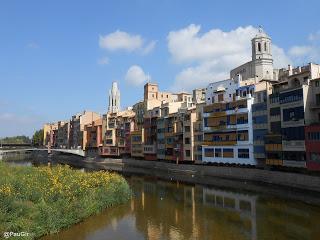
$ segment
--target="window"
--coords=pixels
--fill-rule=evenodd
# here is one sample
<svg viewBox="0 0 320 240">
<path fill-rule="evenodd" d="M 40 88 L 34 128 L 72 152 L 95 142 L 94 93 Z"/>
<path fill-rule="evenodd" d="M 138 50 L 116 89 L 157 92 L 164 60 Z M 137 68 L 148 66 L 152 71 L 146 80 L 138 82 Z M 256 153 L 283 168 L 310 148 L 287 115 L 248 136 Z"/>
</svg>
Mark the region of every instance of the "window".
<svg viewBox="0 0 320 240">
<path fill-rule="evenodd" d="M 258 52 L 261 52 L 261 43 L 258 43 Z"/>
<path fill-rule="evenodd" d="M 185 151 L 186 157 L 190 157 L 190 150 L 187 150 Z"/>
<path fill-rule="evenodd" d="M 280 107 L 275 107 L 277 108 L 270 108 L 270 116 L 276 116 L 280 115 Z"/>
<path fill-rule="evenodd" d="M 315 81 L 315 86 L 318 87 L 320 86 L 320 80 L 316 80 L 318 81 Z"/>
<path fill-rule="evenodd" d="M 320 94 L 316 94 L 316 105 L 320 105 Z"/>
<path fill-rule="evenodd" d="M 237 136 L 237 140 L 240 141 L 247 141 L 248 139 L 248 131 L 246 130 L 242 130 L 244 131 L 238 131 Z"/>
<path fill-rule="evenodd" d="M 304 126 L 300 126 L 302 127 L 294 127 L 282 128 L 283 141 L 284 140 L 288 141 L 293 140 L 303 140 L 305 139 Z"/>
<path fill-rule="evenodd" d="M 319 141 L 320 141 L 320 132 L 309 132 L 308 135 L 308 140 Z"/>
<path fill-rule="evenodd" d="M 218 100 L 219 102 L 223 101 L 223 94 L 219 94 L 218 96 Z"/>
<path fill-rule="evenodd" d="M 310 160 L 314 162 L 320 163 L 320 153 L 312 153 L 314 152 L 310 153 Z"/>
<path fill-rule="evenodd" d="M 281 123 L 280 121 L 278 122 L 272 122 L 270 123 L 271 131 L 273 134 L 277 134 L 281 133 Z"/>
<path fill-rule="evenodd" d="M 302 106 L 298 107 L 286 109 L 283 109 L 283 121 L 297 121 L 301 119 L 304 119 L 304 107 Z"/>
<path fill-rule="evenodd" d="M 213 157 L 214 155 L 214 149 L 212 148 L 206 148 L 205 147 L 204 152 L 205 157 Z"/>
<path fill-rule="evenodd" d="M 291 102 L 300 101 L 303 99 L 303 91 L 301 88 L 296 90 L 283 93 L 280 93 L 279 99 L 281 104 L 287 103 Z"/>
<path fill-rule="evenodd" d="M 185 138 L 185 144 L 190 144 L 190 138 Z"/>
<path fill-rule="evenodd" d="M 185 126 L 185 132 L 190 132 L 190 126 Z"/>
<path fill-rule="evenodd" d="M 223 149 L 223 157 L 226 158 L 233 158 L 234 157 L 234 153 L 232 148 L 227 148 Z"/>
<path fill-rule="evenodd" d="M 249 158 L 249 149 L 243 149 L 239 148 L 238 151 L 238 158 Z"/>
<path fill-rule="evenodd" d="M 222 153 L 221 148 L 216 148 L 215 151 L 215 157 L 222 157 Z"/>
</svg>

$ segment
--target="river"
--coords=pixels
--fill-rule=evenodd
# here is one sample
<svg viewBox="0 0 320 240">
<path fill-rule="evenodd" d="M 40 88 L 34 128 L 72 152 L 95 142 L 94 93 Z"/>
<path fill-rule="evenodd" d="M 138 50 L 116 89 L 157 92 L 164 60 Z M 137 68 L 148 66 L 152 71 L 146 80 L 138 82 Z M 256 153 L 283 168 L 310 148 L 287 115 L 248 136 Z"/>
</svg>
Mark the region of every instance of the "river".
<svg viewBox="0 0 320 240">
<path fill-rule="evenodd" d="M 82 240 L 119 239 L 148 239 L 152 240 L 169 239 L 199 239 L 203 240 L 210 239 L 220 240 L 232 239 L 236 240 L 247 239 L 295 239 L 299 240 L 308 239 L 320 239 L 320 229 L 318 225 L 320 221 L 320 204 L 312 204 L 288 197 L 286 193 L 276 195 L 268 192 L 251 191 L 238 188 L 217 187 L 194 184 L 188 184 L 176 181 L 169 181 L 150 176 L 127 175 L 125 176 L 133 191 L 133 196 L 127 204 L 110 208 L 99 214 L 89 217 L 84 221 L 56 234 L 43 237 L 42 240 L 73 239 Z M 30 160 L 17 162 L 14 164 L 31 165 Z"/>
</svg>

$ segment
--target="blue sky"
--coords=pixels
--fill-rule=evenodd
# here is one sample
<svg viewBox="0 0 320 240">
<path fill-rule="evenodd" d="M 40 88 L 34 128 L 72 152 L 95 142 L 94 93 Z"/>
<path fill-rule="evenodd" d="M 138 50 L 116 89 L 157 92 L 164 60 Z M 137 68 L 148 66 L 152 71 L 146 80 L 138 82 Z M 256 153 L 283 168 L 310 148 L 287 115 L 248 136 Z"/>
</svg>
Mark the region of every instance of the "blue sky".
<svg viewBox="0 0 320 240">
<path fill-rule="evenodd" d="M 71 115 L 86 109 L 104 113 L 107 107 L 107 93 L 112 81 L 118 81 L 120 86 L 122 107 L 129 106 L 142 98 L 143 85 L 148 74 L 153 81 L 158 82 L 162 90 L 190 90 L 196 86 L 203 87 L 209 82 L 227 78 L 229 69 L 250 60 L 250 40 L 259 24 L 272 37 L 275 62 L 276 67 L 286 67 L 287 64 L 300 65 L 311 61 L 320 63 L 320 25 L 318 18 L 319 1 L 271 1 L 267 2 L 247 1 L 179 1 L 175 0 L 159 1 L 58 1 L 24 1 L 2 0 L 0 6 L 0 137 L 21 134 L 30 135 L 44 123 L 58 120 L 69 119 Z"/>
</svg>

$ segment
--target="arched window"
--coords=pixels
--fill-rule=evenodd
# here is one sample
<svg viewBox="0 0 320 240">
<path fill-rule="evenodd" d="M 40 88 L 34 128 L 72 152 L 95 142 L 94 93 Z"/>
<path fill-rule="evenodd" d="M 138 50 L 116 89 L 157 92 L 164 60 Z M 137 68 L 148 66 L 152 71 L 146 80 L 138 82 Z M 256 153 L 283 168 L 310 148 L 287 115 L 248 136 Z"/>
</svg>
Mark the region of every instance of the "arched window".
<svg viewBox="0 0 320 240">
<path fill-rule="evenodd" d="M 267 42 L 265 42 L 264 45 L 264 50 L 267 51 Z"/>
<path fill-rule="evenodd" d="M 295 78 L 293 83 L 294 87 L 299 87 L 300 85 L 300 81 L 296 78 Z"/>
<path fill-rule="evenodd" d="M 258 43 L 258 51 L 261 52 L 261 43 Z"/>
</svg>

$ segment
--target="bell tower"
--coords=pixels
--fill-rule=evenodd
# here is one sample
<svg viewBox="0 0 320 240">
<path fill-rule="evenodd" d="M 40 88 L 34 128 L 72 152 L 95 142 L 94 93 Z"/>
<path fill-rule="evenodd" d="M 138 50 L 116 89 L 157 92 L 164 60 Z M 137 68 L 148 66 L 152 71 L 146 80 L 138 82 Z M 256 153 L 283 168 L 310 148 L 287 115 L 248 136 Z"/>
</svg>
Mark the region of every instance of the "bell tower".
<svg viewBox="0 0 320 240">
<path fill-rule="evenodd" d="M 109 101 L 108 112 L 113 113 L 119 112 L 120 110 L 120 91 L 118 87 L 117 82 L 114 82 L 113 81 L 111 90 L 109 90 Z"/>
<path fill-rule="evenodd" d="M 254 63 L 255 69 L 255 76 L 259 81 L 263 79 L 272 79 L 273 77 L 273 61 L 271 49 L 272 43 L 271 44 L 271 39 L 264 31 L 260 25 L 258 31 L 258 32 L 254 38 L 252 40 L 252 62 Z"/>
</svg>

